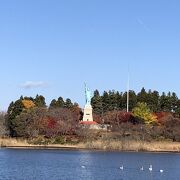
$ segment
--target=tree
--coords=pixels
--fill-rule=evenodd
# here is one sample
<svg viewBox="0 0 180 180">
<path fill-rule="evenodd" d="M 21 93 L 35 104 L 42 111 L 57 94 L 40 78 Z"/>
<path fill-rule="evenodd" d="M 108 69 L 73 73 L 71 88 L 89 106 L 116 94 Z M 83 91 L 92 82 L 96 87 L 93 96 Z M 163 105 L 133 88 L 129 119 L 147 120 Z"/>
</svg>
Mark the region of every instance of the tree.
<svg viewBox="0 0 180 180">
<path fill-rule="evenodd" d="M 36 98 L 34 100 L 35 105 L 38 107 L 46 107 L 46 104 L 44 96 L 40 95 L 36 95 Z"/>
<path fill-rule="evenodd" d="M 166 96 L 165 92 L 163 92 L 160 98 L 160 107 L 161 111 L 170 112 L 171 112 L 171 102 L 170 98 L 171 96 L 169 92 L 167 96 Z"/>
<path fill-rule="evenodd" d="M 150 111 L 157 112 L 160 110 L 159 102 L 160 104 L 159 100 L 160 101 L 159 93 L 156 91 L 151 92 L 151 90 L 149 90 L 148 95 L 148 103 L 147 101 L 148 107 L 152 110 Z"/>
<path fill-rule="evenodd" d="M 65 102 L 65 105 L 64 106 L 69 109 L 73 107 L 73 102 L 72 104 L 71 99 L 67 98 Z"/>
<path fill-rule="evenodd" d="M 57 108 L 58 107 L 57 102 L 55 99 L 53 99 L 50 104 L 49 108 Z"/>
<path fill-rule="evenodd" d="M 26 111 L 24 111 L 14 119 L 12 123 L 14 124 L 14 131 L 16 135 L 16 137 L 37 137 L 38 135 L 42 135 L 44 131 L 44 129 L 46 125 L 45 116 L 46 118 L 46 112 L 47 112 L 45 108 L 42 108 L 37 107 L 29 109 Z"/>
<path fill-rule="evenodd" d="M 137 100 L 138 102 L 142 102 L 147 103 L 147 96 L 148 98 L 147 93 L 144 87 L 143 87 L 140 92 L 140 93 L 137 94 Z"/>
<path fill-rule="evenodd" d="M 171 107 L 171 112 L 175 112 L 177 108 L 178 102 L 178 98 L 175 92 L 173 92 L 170 97 Z"/>
<path fill-rule="evenodd" d="M 137 97 L 135 92 L 131 90 L 129 92 L 129 110 L 132 111 L 132 109 L 136 106 L 137 102 Z M 126 91 L 123 95 L 123 109 L 126 109 L 127 105 L 127 93 Z"/>
<path fill-rule="evenodd" d="M 103 108 L 103 112 L 105 112 L 109 111 L 109 101 L 110 103 L 109 95 L 105 90 L 102 97 Z"/>
<path fill-rule="evenodd" d="M 10 134 L 10 136 L 16 136 L 16 133 L 14 129 L 16 125 L 14 122 L 14 119 L 19 115 L 20 115 L 23 110 L 24 106 L 22 102 L 22 99 L 20 99 L 14 102 L 11 102 L 8 108 L 7 114 L 6 117 L 6 124 L 9 130 Z"/>
<path fill-rule="evenodd" d="M 36 106 L 34 102 L 32 100 L 28 100 L 24 99 L 23 101 L 22 99 L 22 103 L 25 108 L 25 109 L 29 109 L 35 107 Z"/>
<path fill-rule="evenodd" d="M 78 104 L 79 103 L 74 103 L 72 107 L 71 106 L 70 110 L 72 113 L 74 121 L 76 121 L 78 123 L 82 118 L 82 111 Z"/>
<path fill-rule="evenodd" d="M 132 113 L 128 113 L 125 111 L 121 111 L 116 110 L 112 111 L 109 111 L 105 113 L 103 117 L 105 125 L 106 124 L 108 124 L 112 126 L 112 129 L 117 130 L 119 129 L 120 125 L 120 124 L 130 122 L 132 117 L 131 114 Z"/>
<path fill-rule="evenodd" d="M 59 97 L 57 100 L 55 99 L 52 100 L 50 104 L 50 108 L 65 108 L 66 104 L 66 101 L 65 103 L 62 97 Z M 68 103 L 72 104 L 71 103 L 71 100 L 69 99 L 67 99 Z M 70 100 L 70 101 L 69 102 L 69 100 Z"/>
<path fill-rule="evenodd" d="M 133 116 L 138 119 L 142 122 L 146 124 L 151 124 L 156 122 L 156 116 L 152 114 L 149 108 L 146 103 L 138 103 L 136 107 L 132 110 Z"/>
<path fill-rule="evenodd" d="M 164 137 L 168 139 L 172 139 L 174 141 L 180 141 L 180 133 L 179 129 L 180 125 L 180 120 L 179 118 L 175 118 L 171 115 L 164 117 L 163 122 L 162 120 L 163 129 Z"/>
<path fill-rule="evenodd" d="M 100 95 L 98 90 L 95 90 L 94 92 L 94 96 L 92 98 L 91 102 L 93 109 L 94 113 L 96 113 L 98 115 L 102 115 L 103 111 L 103 106 L 102 97 Z"/>
<path fill-rule="evenodd" d="M 57 105 L 60 109 L 61 108 L 65 107 L 66 101 L 65 103 L 62 97 L 59 97 L 57 101 Z M 71 101 L 70 99 L 66 99 L 70 102 L 71 105 Z M 69 100 L 70 100 L 70 101 L 69 101 Z"/>
<path fill-rule="evenodd" d="M 21 96 L 19 99 L 14 102 L 10 102 L 12 103 L 9 105 L 6 117 L 6 124 L 10 132 L 10 136 L 17 136 L 17 132 L 15 128 L 17 128 L 18 125 L 24 122 L 20 122 L 19 119 L 17 121 L 17 117 L 21 115 L 22 112 L 25 113 L 30 109 L 35 108 L 37 104 L 39 106 L 44 106 L 44 104 L 45 100 L 43 96 L 39 96 L 37 95 L 35 99 L 31 97 L 25 97 Z"/>
<path fill-rule="evenodd" d="M 110 111 L 114 110 L 118 110 L 118 100 L 117 102 L 118 98 L 117 93 L 114 89 L 113 91 L 109 91 L 108 95 L 109 93 L 109 105 L 108 110 Z"/>
<path fill-rule="evenodd" d="M 46 136 L 50 137 L 60 135 L 64 135 L 73 134 L 75 133 L 75 129 L 78 123 L 76 119 L 74 119 L 73 113 L 70 109 L 64 108 L 58 108 L 54 109 L 50 109 L 48 112 L 47 117 L 51 123 L 48 123 L 48 127 L 47 125 L 45 131 Z M 51 125 L 52 121 L 54 125 L 52 127 Z"/>
<path fill-rule="evenodd" d="M 120 94 L 117 90 L 117 102 L 118 110 L 122 110 L 126 108 L 125 107 L 123 101 L 123 93 L 121 92 Z"/>
</svg>

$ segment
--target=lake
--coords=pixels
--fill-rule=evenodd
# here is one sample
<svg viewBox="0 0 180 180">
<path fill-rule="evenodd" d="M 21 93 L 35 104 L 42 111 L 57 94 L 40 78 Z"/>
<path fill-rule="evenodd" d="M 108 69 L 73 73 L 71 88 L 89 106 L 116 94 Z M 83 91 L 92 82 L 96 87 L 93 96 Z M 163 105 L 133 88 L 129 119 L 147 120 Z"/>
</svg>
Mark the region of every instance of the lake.
<svg viewBox="0 0 180 180">
<path fill-rule="evenodd" d="M 41 179 L 45 180 L 48 179 L 54 180 L 58 179 L 77 180 L 130 180 L 167 180 L 180 180 L 180 154 L 166 153 L 152 153 L 118 152 L 90 151 L 61 150 L 36 150 L 8 149 L 0 149 L 0 179 L 5 180 L 11 179 L 14 180 L 27 180 Z M 152 165 L 152 172 L 149 171 L 149 166 Z M 143 166 L 144 171 L 139 170 Z M 160 173 L 161 168 L 165 172 Z M 123 170 L 119 167 L 123 166 Z"/>
</svg>

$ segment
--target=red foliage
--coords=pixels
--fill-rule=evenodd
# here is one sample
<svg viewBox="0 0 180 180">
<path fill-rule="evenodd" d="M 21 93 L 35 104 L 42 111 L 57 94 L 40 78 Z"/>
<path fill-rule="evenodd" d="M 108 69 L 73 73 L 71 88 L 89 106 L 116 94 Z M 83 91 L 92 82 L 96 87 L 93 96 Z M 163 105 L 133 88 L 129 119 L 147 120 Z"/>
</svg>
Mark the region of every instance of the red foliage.
<svg viewBox="0 0 180 180">
<path fill-rule="evenodd" d="M 118 118 L 120 122 L 129 122 L 132 116 L 132 113 L 130 112 L 120 111 L 118 115 Z"/>
<path fill-rule="evenodd" d="M 47 127 L 51 129 L 55 128 L 57 124 L 57 121 L 54 119 L 49 117 L 47 123 Z"/>
<path fill-rule="evenodd" d="M 132 114 L 130 112 L 128 113 L 124 111 L 110 111 L 106 113 L 105 113 L 103 117 L 105 125 L 106 124 L 118 125 L 118 127 L 121 123 L 130 122 L 131 122 L 132 116 Z"/>
<path fill-rule="evenodd" d="M 101 124 L 103 123 L 102 117 L 99 115 L 93 113 L 93 118 L 96 123 Z"/>
</svg>

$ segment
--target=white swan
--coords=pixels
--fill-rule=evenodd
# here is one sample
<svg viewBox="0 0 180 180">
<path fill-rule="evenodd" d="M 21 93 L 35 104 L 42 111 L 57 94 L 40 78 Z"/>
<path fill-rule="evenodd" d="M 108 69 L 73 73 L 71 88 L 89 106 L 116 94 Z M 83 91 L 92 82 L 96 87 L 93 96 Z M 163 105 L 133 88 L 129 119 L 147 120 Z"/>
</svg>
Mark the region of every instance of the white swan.
<svg viewBox="0 0 180 180">
<path fill-rule="evenodd" d="M 152 171 L 152 165 L 150 165 L 149 170 L 151 173 Z"/>
<path fill-rule="evenodd" d="M 123 170 L 124 169 L 123 164 L 121 167 L 120 165 L 120 170 Z"/>
<path fill-rule="evenodd" d="M 161 173 L 163 173 L 165 171 L 161 169 L 160 172 Z"/>
<path fill-rule="evenodd" d="M 81 168 L 85 169 L 85 166 L 81 166 Z"/>
</svg>

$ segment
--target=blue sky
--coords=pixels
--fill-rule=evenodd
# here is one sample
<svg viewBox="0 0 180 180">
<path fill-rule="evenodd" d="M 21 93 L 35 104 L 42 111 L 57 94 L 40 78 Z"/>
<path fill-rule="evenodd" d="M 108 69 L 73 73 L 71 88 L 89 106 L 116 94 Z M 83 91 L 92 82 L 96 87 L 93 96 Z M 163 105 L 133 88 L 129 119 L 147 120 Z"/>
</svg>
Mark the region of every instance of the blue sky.
<svg viewBox="0 0 180 180">
<path fill-rule="evenodd" d="M 98 89 L 102 92 L 104 90 L 114 90 L 126 91 L 127 73 L 129 63 L 130 69 L 130 88 L 138 92 L 143 86 L 147 89 L 157 90 L 161 92 L 175 91 L 180 96 L 179 70 L 180 64 L 180 52 L 179 48 L 180 40 L 180 22 L 179 24 L 180 13 L 179 9 L 180 5 L 180 0 L 151 0 L 147 1 L 143 0 L 92 0 L 88 1 L 84 0 L 32 0 L 28 1 L 20 0 L 1 0 L 0 5 L 0 74 L 1 82 L 0 109 L 5 111 L 11 101 L 18 99 L 21 95 L 28 96 L 34 96 L 37 94 L 41 94 L 45 96 L 48 104 L 54 98 L 61 96 L 65 98 L 70 98 L 83 106 L 84 102 L 84 94 L 83 83 L 86 81 L 91 90 Z"/>
</svg>

